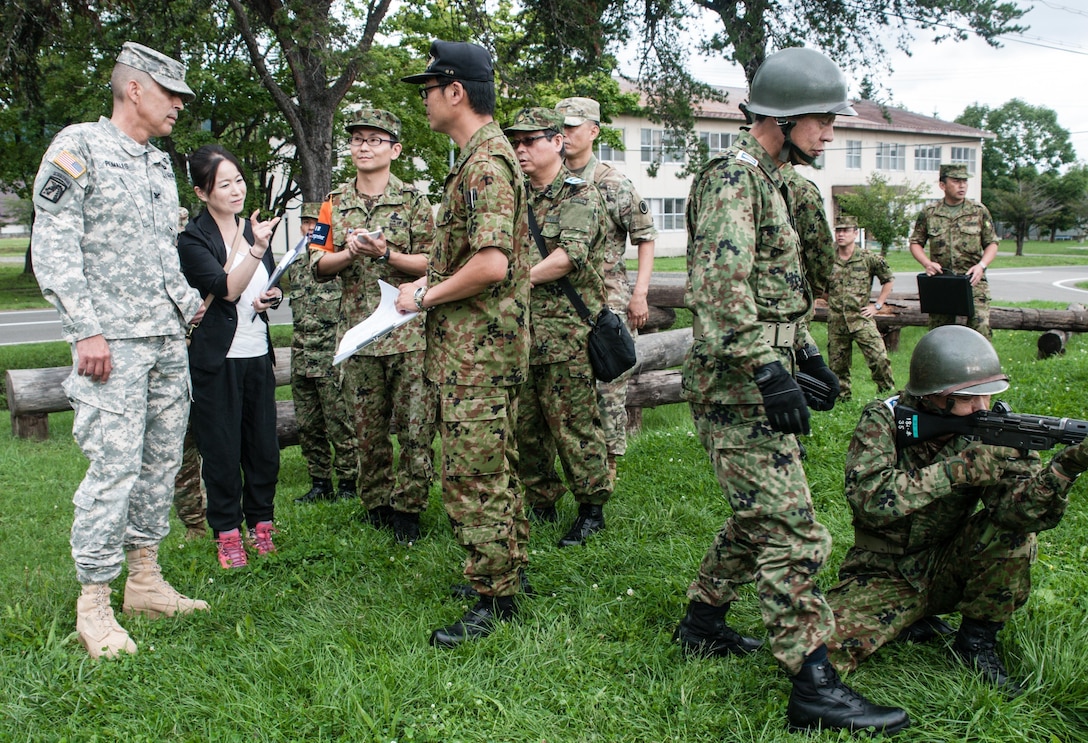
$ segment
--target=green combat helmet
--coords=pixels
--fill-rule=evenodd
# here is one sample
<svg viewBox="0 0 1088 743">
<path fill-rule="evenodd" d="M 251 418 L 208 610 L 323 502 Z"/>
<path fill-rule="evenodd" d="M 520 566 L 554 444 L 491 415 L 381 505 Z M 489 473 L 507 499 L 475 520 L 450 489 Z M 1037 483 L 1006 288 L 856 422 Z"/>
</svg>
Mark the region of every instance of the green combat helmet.
<svg viewBox="0 0 1088 743">
<path fill-rule="evenodd" d="M 964 326 L 949 325 L 932 329 L 918 342 L 911 356 L 909 378 L 905 392 L 918 397 L 937 394 L 972 395 L 989 395 L 1001 393 L 1009 388 L 1008 377 L 1002 372 L 999 358 L 991 343 L 975 330 Z"/>
<path fill-rule="evenodd" d="M 751 84 L 749 100 L 740 107 L 747 117 L 756 114 L 777 119 L 786 140 L 781 155 L 783 162 L 790 158 L 810 165 L 815 159 L 793 147 L 789 135 L 795 123 L 788 118 L 806 115 L 836 115 L 857 116 L 847 96 L 847 80 L 837 64 L 821 52 L 803 47 L 795 47 L 781 50 L 767 57 L 756 71 Z"/>
</svg>

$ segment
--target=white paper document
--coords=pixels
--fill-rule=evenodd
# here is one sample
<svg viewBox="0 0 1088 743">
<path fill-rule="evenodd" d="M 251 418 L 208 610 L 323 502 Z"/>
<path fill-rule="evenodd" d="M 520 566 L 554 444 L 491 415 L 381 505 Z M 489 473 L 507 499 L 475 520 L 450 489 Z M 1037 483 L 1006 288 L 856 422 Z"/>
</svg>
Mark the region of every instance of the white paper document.
<svg viewBox="0 0 1088 743">
<path fill-rule="evenodd" d="M 308 237 L 304 236 L 293 249 L 286 252 L 277 265 L 266 286 L 264 292 L 268 291 L 275 286 L 287 269 L 294 261 L 307 252 Z"/>
<path fill-rule="evenodd" d="M 403 313 L 395 307 L 395 302 L 400 293 L 399 289 L 381 280 L 378 280 L 381 296 L 380 304 L 370 316 L 346 332 L 338 347 L 333 364 L 338 365 L 362 348 L 389 333 L 396 328 L 410 321 L 420 313 L 414 311 Z"/>
</svg>

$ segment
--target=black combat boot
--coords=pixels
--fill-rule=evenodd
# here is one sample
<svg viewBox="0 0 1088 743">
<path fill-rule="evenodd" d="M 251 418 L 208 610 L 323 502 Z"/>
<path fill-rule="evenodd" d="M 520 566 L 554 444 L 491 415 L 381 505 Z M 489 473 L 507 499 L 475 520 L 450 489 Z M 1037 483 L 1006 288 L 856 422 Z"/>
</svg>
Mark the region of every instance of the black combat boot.
<svg viewBox="0 0 1088 743">
<path fill-rule="evenodd" d="M 394 512 L 391 506 L 378 506 L 362 512 L 359 517 L 362 521 L 378 529 L 392 527 Z"/>
<path fill-rule="evenodd" d="M 690 654 L 708 656 L 746 655 L 760 648 L 763 642 L 753 638 L 744 637 L 726 624 L 724 618 L 729 608 L 729 604 L 719 607 L 701 602 L 691 601 L 685 615 L 674 632 L 673 639 L 679 643 L 684 651 Z"/>
<path fill-rule="evenodd" d="M 1011 680 L 996 650 L 998 631 L 1003 627 L 1003 623 L 971 619 L 964 616 L 952 646 L 953 653 L 967 666 L 976 669 L 989 684 L 1006 692 L 1012 697 L 1018 696 L 1023 690 Z"/>
<path fill-rule="evenodd" d="M 817 729 L 828 730 L 844 729 L 853 732 L 866 732 L 873 736 L 879 733 L 891 735 L 910 726 L 908 714 L 902 709 L 875 705 L 841 681 L 832 665 L 827 659 L 826 648 L 822 647 L 809 656 L 809 661 L 820 659 L 819 662 L 804 665 L 799 673 L 792 678 L 792 688 L 787 711 L 789 729 L 794 732 Z"/>
<path fill-rule="evenodd" d="M 951 634 L 956 631 L 940 617 L 936 615 L 931 615 L 922 618 L 902 630 L 895 640 L 899 642 L 906 642 L 918 644 L 928 642 L 939 637 Z"/>
<path fill-rule="evenodd" d="M 480 596 L 478 602 L 456 623 L 433 631 L 429 641 L 432 646 L 447 647 L 455 647 L 466 641 L 485 637 L 491 634 L 500 622 L 512 619 L 515 613 L 514 596 L 498 597 Z"/>
<path fill-rule="evenodd" d="M 399 544 L 408 545 L 418 541 L 420 537 L 420 514 L 393 510 L 392 515 L 392 526 L 395 539 Z"/>
<path fill-rule="evenodd" d="M 472 585 L 468 583 L 461 583 L 450 586 L 451 595 L 455 598 L 470 600 L 478 599 L 480 595 Z M 518 572 L 521 595 L 528 596 L 534 595 L 534 590 L 524 570 L 520 569 Z"/>
<path fill-rule="evenodd" d="M 339 484 L 334 497 L 335 500 L 355 500 L 357 497 L 357 493 L 354 481 L 340 480 Z"/>
<path fill-rule="evenodd" d="M 530 518 L 533 522 L 540 523 L 553 523 L 558 521 L 558 513 L 554 505 L 549 505 L 545 506 L 535 506 L 530 509 Z"/>
<path fill-rule="evenodd" d="M 580 546 L 584 544 L 587 537 L 606 528 L 602 505 L 584 503 L 579 505 L 579 513 L 570 529 L 558 543 L 558 547 Z"/>
<path fill-rule="evenodd" d="M 333 488 L 332 483 L 329 479 L 315 478 L 312 481 L 312 487 L 307 493 L 295 499 L 295 503 L 312 503 L 321 500 L 331 500 L 333 497 Z"/>
</svg>

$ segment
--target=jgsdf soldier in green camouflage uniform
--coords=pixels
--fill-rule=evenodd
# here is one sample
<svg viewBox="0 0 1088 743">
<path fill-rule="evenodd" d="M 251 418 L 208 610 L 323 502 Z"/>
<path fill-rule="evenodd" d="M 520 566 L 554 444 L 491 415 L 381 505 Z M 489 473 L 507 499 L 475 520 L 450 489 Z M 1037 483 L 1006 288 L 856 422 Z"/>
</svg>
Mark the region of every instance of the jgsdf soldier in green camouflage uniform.
<svg viewBox="0 0 1088 743">
<path fill-rule="evenodd" d="M 839 571 L 841 582 L 828 593 L 828 602 L 835 610 L 837 631 L 829 643 L 835 665 L 849 670 L 905 631 L 905 639 L 924 640 L 952 630 L 936 615 L 959 611 L 963 618 L 951 649 L 966 665 L 975 667 L 990 684 L 1017 692 L 996 652 L 996 633 L 1030 595 L 1030 567 L 1036 552 L 1035 532 L 1055 527 L 1063 516 L 1072 482 L 1088 467 L 1088 441 L 1063 450 L 1044 468 L 1037 453 L 988 445 L 954 434 L 897 448 L 894 406 L 904 405 L 936 415 L 964 416 L 990 407 L 991 396 L 1009 388 L 996 353 L 986 338 L 963 326 L 946 326 L 931 331 L 919 341 L 912 355 L 908 385 L 900 397 L 869 403 L 863 412 L 847 453 L 845 493 L 853 513 L 855 540 Z"/>
<path fill-rule="evenodd" d="M 332 362 L 336 350 L 341 309 L 341 288 L 338 282 L 321 282 L 315 279 L 308 260 L 299 259 L 289 268 L 290 296 L 293 324 L 291 367 L 291 386 L 301 450 L 311 481 L 311 490 L 294 500 L 300 504 L 321 500 L 354 499 L 359 461 L 350 393 L 344 388 L 340 371 Z M 303 241 L 309 239 L 318 222 L 321 203 L 303 203 L 300 229 Z M 333 489 L 332 474 L 335 468 L 338 485 Z"/>
<path fill-rule="evenodd" d="M 206 497 L 201 478 L 201 463 L 199 452 L 191 427 L 187 425 L 184 437 L 182 461 L 174 482 L 173 504 L 179 520 L 186 526 L 185 539 L 200 539 L 206 536 Z M 184 230 L 189 220 L 189 211 L 181 206 L 178 216 L 178 235 Z"/>
<path fill-rule="evenodd" d="M 648 319 L 647 294 L 652 274 L 655 243 L 657 234 L 649 208 L 627 177 L 607 164 L 598 162 L 594 154 L 594 146 L 600 131 L 600 104 L 591 98 L 573 97 L 561 100 L 554 109 L 564 117 L 565 164 L 572 174 L 592 182 L 599 189 L 607 216 L 605 223 L 605 251 L 603 271 L 609 306 L 617 313 L 634 336 Z M 614 483 L 616 472 L 616 458 L 625 455 L 628 418 L 626 403 L 628 376 L 609 383 L 597 382 L 597 396 L 608 452 L 609 473 Z M 628 239 L 637 249 L 638 268 L 634 287 L 629 284 L 624 257 Z"/>
<path fill-rule="evenodd" d="M 378 109 L 362 109 L 347 126 L 356 177 L 332 192 L 324 207 L 330 230 L 324 245 L 336 252 L 313 251 L 313 268 L 319 280 L 338 275 L 343 292 L 340 336 L 373 313 L 380 301 L 379 279 L 398 287 L 425 274 L 435 227 L 431 207 L 425 195 L 390 172 L 391 162 L 401 154 L 401 121 L 392 113 Z M 431 481 L 436 400 L 434 387 L 424 376 L 425 339 L 423 318 L 417 318 L 365 347 L 344 362 L 344 376 L 353 408 L 360 463 L 359 491 L 368 521 L 376 526 L 391 526 L 398 542 L 407 544 L 419 539 L 419 514 L 426 509 Z M 399 473 L 393 473 L 394 455 L 389 426 L 394 417 L 398 421 Z"/>
<path fill-rule="evenodd" d="M 966 198 L 968 173 L 966 166 L 961 164 L 941 164 L 939 172 L 939 186 L 944 195 L 942 199 L 925 206 L 920 212 L 910 239 L 910 252 L 930 276 L 945 272 L 969 275 L 973 292 L 974 316 L 965 323 L 989 339 L 991 335 L 989 320 L 991 298 L 985 272 L 996 256 L 999 242 L 990 213 L 985 206 Z M 956 317 L 947 315 L 931 315 L 929 324 L 931 328 L 956 323 Z M 925 251 L 927 246 L 929 250 L 928 258 Z"/>
<path fill-rule="evenodd" d="M 688 203 L 688 285 L 685 299 L 695 315 L 694 344 L 683 366 L 683 388 L 699 433 L 733 511 L 704 557 L 697 576 L 688 589 L 689 607 L 675 635 L 688 652 L 719 655 L 752 653 L 761 643 L 741 636 L 725 624 L 725 615 L 740 586 L 755 581 L 773 655 L 793 680 L 787 715 L 792 729 L 826 728 L 896 731 L 910 725 L 905 711 L 876 706 L 844 684 L 828 661 L 825 643 L 834 633 L 834 616 L 815 586 L 815 575 L 827 556 L 831 542 L 828 530 L 816 521 L 795 435 L 809 432 L 806 399 L 787 369 L 802 351 L 797 367 L 822 379 L 831 376 L 821 359 L 797 347 L 796 325 L 811 310 L 798 242 L 779 165 L 795 148 L 805 159 L 817 157 L 832 138 L 835 115 L 852 115 L 843 74 L 829 58 L 814 50 L 795 48 L 774 53 L 756 70 L 745 112 L 755 117 L 750 132 L 742 132 L 731 149 L 713 159 L 695 176 Z"/>
<path fill-rule="evenodd" d="M 494 75 L 490 55 L 481 47 L 470 43 L 433 41 L 426 71 L 402 79 L 419 85 L 431 128 L 450 136 L 461 150 L 445 183 L 427 277 L 402 286 L 396 305 L 403 311 L 427 311 L 426 376 L 439 387 L 438 429 L 442 442 L 442 487 L 444 504 L 457 539 L 467 550 L 464 574 L 481 598 L 458 622 L 433 631 L 430 643 L 446 647 L 490 634 L 499 622 L 514 616 L 521 571 L 527 563 L 528 522 L 517 476 L 517 445 L 515 434 L 519 386 L 526 380 L 529 350 L 529 242 L 523 177 L 511 147 L 494 119 Z"/>
<path fill-rule="evenodd" d="M 847 400 L 851 398 L 850 377 L 852 358 L 852 344 L 856 343 L 863 353 L 879 395 L 883 396 L 895 389 L 891 367 L 884 342 L 876 324 L 875 315 L 883 306 L 892 290 L 894 275 L 882 255 L 856 246 L 858 232 L 857 219 L 851 216 L 840 216 L 835 228 L 836 256 L 828 293 L 828 349 L 829 365 L 840 381 L 840 399 Z M 881 283 L 881 290 L 874 305 L 870 299 L 873 277 Z"/>
<path fill-rule="evenodd" d="M 116 620 L 110 604 L 110 582 L 119 575 L 126 557 L 129 567 L 122 610 L 155 617 L 208 608 L 206 603 L 183 597 L 164 580 L 157 560 L 158 546 L 168 533 L 172 484 L 180 463 L 189 406 L 188 364 L 184 336 L 187 322 L 201 319 L 201 299 L 183 278 L 175 245 L 179 202 L 169 156 L 148 143 L 150 138 L 168 135 L 192 90 L 184 83 L 184 65 L 154 50 L 128 41 L 122 48 L 111 76 L 113 107 L 111 118 L 69 126 L 55 136 L 43 158 L 34 184 L 35 226 L 32 243 L 37 279 L 44 295 L 59 311 L 64 336 L 72 346 L 72 372 L 63 385 L 75 411 L 73 434 L 90 464 L 75 494 L 71 546 L 82 593 L 77 602 L 76 632 L 92 658 L 135 652 L 137 647 Z"/>
<path fill-rule="evenodd" d="M 605 528 L 603 506 L 611 496 L 612 482 L 608 472 L 607 453 L 595 392 L 595 380 L 586 349 L 590 327 L 580 318 L 558 281 L 565 277 L 595 318 L 607 301 L 601 269 L 604 252 L 604 210 L 595 186 L 572 174 L 563 166 L 563 115 L 546 108 L 522 109 L 504 130 L 529 181 L 529 204 L 549 255 L 544 258 L 531 237 L 531 340 L 528 378 L 520 393 L 517 433 L 520 454 L 519 473 L 527 503 L 537 517 L 550 522 L 557 518 L 555 506 L 568 487 L 579 507 L 578 517 L 558 546 L 582 545 L 588 536 Z M 567 484 L 556 473 L 555 460 L 558 452 Z"/>
</svg>

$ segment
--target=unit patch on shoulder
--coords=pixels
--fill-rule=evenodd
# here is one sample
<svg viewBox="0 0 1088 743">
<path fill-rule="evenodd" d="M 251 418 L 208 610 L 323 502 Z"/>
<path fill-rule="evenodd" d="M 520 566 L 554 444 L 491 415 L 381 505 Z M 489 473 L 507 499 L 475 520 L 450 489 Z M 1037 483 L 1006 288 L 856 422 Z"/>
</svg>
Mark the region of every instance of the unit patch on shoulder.
<svg viewBox="0 0 1088 743">
<path fill-rule="evenodd" d="M 75 156 L 66 150 L 62 150 L 53 158 L 52 162 L 73 178 L 77 179 L 83 175 L 86 171 L 85 165 Z"/>
<path fill-rule="evenodd" d="M 572 175 L 565 178 L 565 183 L 569 185 L 580 185 L 586 183 L 585 179 Z"/>
<path fill-rule="evenodd" d="M 736 159 L 745 164 L 754 167 L 758 167 L 759 163 L 757 159 L 748 153 L 743 151 L 738 151 L 736 154 Z"/>
<path fill-rule="evenodd" d="M 649 208 L 645 200 L 640 200 L 638 208 L 642 214 L 646 214 L 649 212 Z"/>
<path fill-rule="evenodd" d="M 61 173 L 52 173 L 43 185 L 39 192 L 39 197 L 46 201 L 54 204 L 58 203 L 72 185 L 72 181 Z"/>
</svg>

